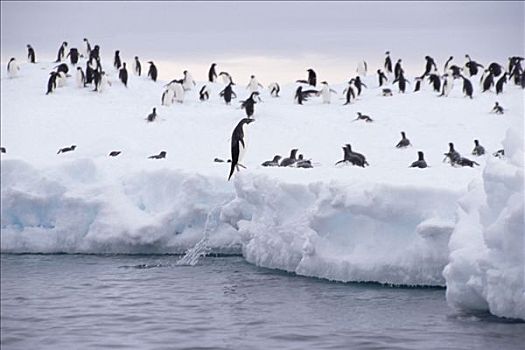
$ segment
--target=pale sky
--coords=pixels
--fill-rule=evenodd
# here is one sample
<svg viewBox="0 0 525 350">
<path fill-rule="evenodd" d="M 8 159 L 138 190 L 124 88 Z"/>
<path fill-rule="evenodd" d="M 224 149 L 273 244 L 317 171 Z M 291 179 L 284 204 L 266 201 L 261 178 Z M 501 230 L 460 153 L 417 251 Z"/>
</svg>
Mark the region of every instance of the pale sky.
<svg viewBox="0 0 525 350">
<path fill-rule="evenodd" d="M 525 9 L 524 2 L 483 1 L 479 2 L 270 2 L 28 2 L 11 2 L 1 1 L 1 36 L 2 62 L 6 62 L 12 56 L 25 61 L 26 53 L 25 45 L 29 43 L 35 48 L 38 61 L 53 61 L 61 41 L 68 41 L 72 47 L 83 48 L 82 38 L 87 37 L 92 44 L 100 44 L 102 57 L 107 57 L 105 64 L 109 64 L 115 50 L 120 49 L 123 60 L 127 61 L 137 54 L 144 60 L 156 61 L 161 79 L 170 79 L 181 74 L 184 69 L 189 69 L 197 79 L 204 80 L 210 62 L 217 62 L 219 70 L 228 70 L 239 81 L 248 80 L 249 74 L 255 74 L 266 83 L 270 80 L 289 81 L 304 77 L 304 70 L 311 67 L 332 81 L 342 81 L 355 72 L 357 61 L 363 57 L 374 71 L 382 64 L 385 50 L 391 50 L 393 59 L 402 58 L 409 73 L 418 74 L 423 68 L 425 55 L 432 55 L 441 67 L 450 54 L 463 64 L 465 52 L 484 63 L 488 60 L 504 63 L 509 55 L 524 55 L 525 29 L 524 25 Z"/>
</svg>

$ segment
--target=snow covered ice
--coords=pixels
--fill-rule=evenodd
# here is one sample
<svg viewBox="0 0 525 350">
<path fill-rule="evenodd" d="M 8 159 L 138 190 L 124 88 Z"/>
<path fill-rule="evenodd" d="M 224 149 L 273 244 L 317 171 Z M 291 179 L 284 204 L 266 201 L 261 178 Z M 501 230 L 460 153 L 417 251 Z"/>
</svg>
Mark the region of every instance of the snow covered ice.
<svg viewBox="0 0 525 350">
<path fill-rule="evenodd" d="M 245 87 L 249 77 L 235 77 L 237 97 L 229 107 L 217 96 L 224 86 L 220 83 L 211 84 L 210 101 L 200 102 L 197 96 L 207 72 L 191 72 L 198 85 L 185 95 L 183 104 L 160 106 L 165 83 L 130 74 L 127 89 L 118 80 L 116 70 L 107 70 L 112 86 L 100 94 L 76 87 L 73 76 L 66 85 L 46 97 L 44 88 L 53 63 L 21 64 L 18 77 L 10 79 L 2 71 L 1 142 L 7 150 L 1 161 L 1 252 L 136 253 L 183 253 L 202 239 L 210 211 L 220 212 L 206 243 L 212 252 L 242 254 L 251 264 L 337 281 L 369 281 L 395 285 L 446 286 L 449 305 L 462 309 L 487 310 L 498 316 L 525 319 L 523 183 L 523 90 L 509 82 L 503 94 L 480 93 L 477 77 L 473 77 L 474 100 L 465 98 L 458 83 L 448 97 L 438 98 L 425 82 L 421 92 L 398 94 L 395 86 L 393 97 L 383 97 L 373 73 L 364 78 L 368 87 L 354 103 L 343 107 L 342 92 L 347 83 L 329 82 L 338 93 L 328 105 L 316 96 L 301 106 L 293 104 L 294 84 L 281 84 L 281 98 L 271 98 L 267 89 L 261 91 L 262 101 L 255 106 L 255 122 L 248 126 L 245 167 L 228 182 L 229 163 L 213 163 L 214 158 L 228 159 L 231 132 L 244 113 L 238 102 L 249 96 Z M 294 147 L 315 165 L 313 169 L 265 168 L 259 165 L 277 154 L 286 157 Z M 343 156 L 341 147 L 347 143 L 367 157 L 370 167 L 334 166 Z M 442 161 L 450 141 L 461 154 L 480 163 L 479 167 L 454 168 Z M 421 149 L 430 168 L 418 169 L 408 168 Z M 414 147 L 395 149 L 401 131 L 405 131 Z M 488 152 L 482 157 L 470 156 L 476 138 Z M 496 100 L 507 109 L 503 117 L 489 113 Z M 374 122 L 353 121 L 358 111 L 373 118 Z M 157 121 L 148 124 L 144 118 L 157 106 Z M 57 155 L 57 149 L 76 144 L 76 151 Z M 153 160 L 146 157 L 166 150 L 167 159 Z M 492 153 L 504 147 L 506 158 L 493 158 Z M 123 151 L 118 157 L 107 157 L 112 150 Z M 112 59 L 104 56 L 103 65 L 109 67 Z"/>
</svg>

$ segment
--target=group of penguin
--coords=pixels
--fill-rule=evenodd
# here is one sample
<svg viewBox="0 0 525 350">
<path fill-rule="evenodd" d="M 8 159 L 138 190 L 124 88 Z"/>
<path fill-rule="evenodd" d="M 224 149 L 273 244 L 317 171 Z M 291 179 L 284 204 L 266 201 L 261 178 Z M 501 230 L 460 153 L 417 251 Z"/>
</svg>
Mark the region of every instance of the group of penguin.
<svg viewBox="0 0 525 350">
<path fill-rule="evenodd" d="M 439 76 L 437 65 L 432 57 L 426 56 L 425 70 L 421 76 L 415 78 L 416 82 L 414 92 L 420 91 L 422 82 L 427 78 L 434 91 L 440 92 L 440 96 L 448 96 L 454 85 L 454 80 L 461 79 L 463 83 L 463 93 L 470 98 L 473 98 L 473 85 L 463 72 L 469 77 L 476 76 L 484 68 L 480 81 L 482 92 L 488 91 L 495 85 L 497 95 L 503 91 L 503 85 L 509 80 L 525 89 L 525 73 L 522 65 L 523 57 L 516 56 L 510 57 L 507 69 L 494 61 L 486 68 L 466 55 L 467 61 L 462 68 L 452 63 L 453 59 L 451 55 L 444 65 L 444 74 Z M 82 57 L 87 57 L 85 73 L 78 65 L 76 77 L 77 85 L 80 89 L 90 84 L 94 85 L 94 91 L 103 92 L 110 83 L 100 61 L 100 48 L 97 44 L 92 48 L 88 40 L 84 38 L 85 49 L 82 55 L 77 48 L 70 48 L 67 54 L 68 43 L 64 41 L 59 48 L 55 63 L 59 63 L 50 74 L 46 94 L 52 93 L 57 87 L 64 86 L 66 78 L 70 77 L 68 65 L 64 62 L 68 57 L 72 66 L 76 66 Z M 239 167 L 244 167 L 241 163 L 245 150 L 245 127 L 254 121 L 255 104 L 260 101 L 259 88 L 264 88 L 253 74 L 246 88 L 250 94 L 248 98 L 240 103 L 246 114 L 233 130 L 231 141 L 231 165 L 228 181 Z M 310 67 L 306 80 L 297 80 L 298 86 L 295 91 L 294 100 L 299 106 L 313 96 L 322 97 L 323 103 L 330 103 L 332 94 L 337 93 L 324 80 L 317 91 L 317 73 Z M 182 79 L 175 79 L 166 84 L 161 99 L 161 105 L 168 106 L 175 102 L 183 103 L 185 93 L 197 85 L 189 71 L 184 71 Z M 409 82 L 405 77 L 401 59 L 398 59 L 393 68 L 389 50 L 387 51 L 384 63 L 384 73 L 381 69 L 377 70 L 379 86 L 383 86 L 393 73 L 393 84 L 397 83 L 400 93 L 404 93 Z M 367 86 L 362 82 L 361 77 L 367 74 L 367 64 L 364 60 L 359 62 L 357 69 L 357 76 L 349 80 L 348 85 L 344 90 L 345 105 L 356 99 Z M 237 97 L 233 89 L 235 85 L 230 74 L 226 72 L 216 73 L 216 63 L 212 63 L 208 72 L 208 82 L 215 83 L 221 77 L 225 87 L 219 94 L 226 104 L 230 104 L 232 99 Z M 303 155 L 297 156 L 298 149 L 292 149 L 289 157 L 282 159 L 281 155 L 275 155 L 273 159 L 262 163 L 262 166 L 273 166 L 305 168 L 313 168 L 311 160 L 304 159 Z M 344 163 L 362 167 L 369 166 L 364 155 L 353 151 L 349 143 L 343 146 L 343 159 L 335 164 Z M 480 164 L 461 156 L 454 148 L 453 143 L 449 143 L 449 150 L 444 156 L 455 166 L 472 166 Z M 119 49 L 114 54 L 114 67 L 118 72 L 119 79 L 127 88 L 128 78 L 126 63 L 121 61 Z M 7 66 L 8 77 L 15 77 L 20 69 L 16 62 L 12 57 Z M 199 101 L 207 101 L 212 91 L 208 85 L 203 85 L 199 92 Z M 149 65 L 148 76 L 152 81 L 157 81 L 158 71 L 153 61 L 148 61 Z M 142 70 L 139 58 L 135 55 L 131 71 L 137 76 L 141 76 Z M 423 152 L 419 151 L 418 158 L 410 167 L 427 168 Z M 276 81 L 268 86 L 271 97 L 279 97 L 280 87 Z M 35 50 L 27 44 L 28 62 L 36 63 Z M 473 155 L 479 156 L 485 153 L 483 148 L 476 139 Z M 399 148 L 410 146 L 410 142 L 402 131 L 402 140 L 395 146 Z M 151 159 L 166 159 L 167 152 L 162 150 L 159 154 L 147 157 Z M 156 107 L 145 119 L 151 123 L 157 118 Z M 374 121 L 370 117 L 359 112 L 355 120 Z M 73 145 L 59 150 L 58 154 L 74 151 L 77 146 Z M 503 109 L 497 101 L 492 112 L 503 115 Z M 390 88 L 382 90 L 385 97 L 393 94 Z M 112 151 L 108 156 L 117 157 L 122 151 Z M 500 150 L 493 155 L 500 156 L 505 153 Z M 6 151 L 2 146 L 2 154 Z"/>
</svg>

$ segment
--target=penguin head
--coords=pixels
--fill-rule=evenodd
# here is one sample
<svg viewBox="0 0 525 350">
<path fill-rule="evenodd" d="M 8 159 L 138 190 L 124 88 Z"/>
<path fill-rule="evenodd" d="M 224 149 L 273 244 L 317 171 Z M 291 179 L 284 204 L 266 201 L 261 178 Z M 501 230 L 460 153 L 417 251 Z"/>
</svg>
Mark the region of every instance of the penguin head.
<svg viewBox="0 0 525 350">
<path fill-rule="evenodd" d="M 216 65 L 216 63 L 213 63 L 212 62 L 211 67 L 215 67 Z"/>
<path fill-rule="evenodd" d="M 479 144 L 479 140 L 474 140 L 475 146 L 478 146 Z"/>
<path fill-rule="evenodd" d="M 405 132 L 403 131 L 402 130 L 401 134 L 404 139 L 406 136 Z"/>
<path fill-rule="evenodd" d="M 15 60 L 15 58 L 13 56 L 10 60 L 10 62 Z"/>
<path fill-rule="evenodd" d="M 249 124 L 255 121 L 255 119 L 249 118 L 244 118 L 241 120 L 241 124 Z"/>
<path fill-rule="evenodd" d="M 295 158 L 296 155 L 298 151 L 298 149 L 292 149 L 291 152 L 291 158 Z"/>
<path fill-rule="evenodd" d="M 377 73 L 380 74 L 381 72 L 380 68 L 379 70 L 378 68 Z"/>
<path fill-rule="evenodd" d="M 68 46 L 68 44 L 65 40 L 63 43 L 63 46 Z"/>
<path fill-rule="evenodd" d="M 299 160 L 303 160 L 304 159 L 303 154 L 299 154 L 298 159 Z"/>
<path fill-rule="evenodd" d="M 450 152 L 454 151 L 454 144 L 451 142 L 450 141 L 449 146 Z"/>
<path fill-rule="evenodd" d="M 150 64 L 153 65 L 153 62 L 151 61 L 146 62 Z"/>
<path fill-rule="evenodd" d="M 282 157 L 279 155 L 275 155 L 273 159 L 274 162 L 278 162 Z"/>
<path fill-rule="evenodd" d="M 137 56 L 135 56 L 134 59 L 137 60 L 140 58 Z"/>
<path fill-rule="evenodd" d="M 153 108 L 153 113 L 156 113 L 156 107 Z"/>
<path fill-rule="evenodd" d="M 418 151 L 418 159 L 420 160 L 424 160 L 424 153 L 422 151 Z"/>
<path fill-rule="evenodd" d="M 81 67 L 77 67 L 77 70 L 82 70 L 82 68 Z"/>
<path fill-rule="evenodd" d="M 362 114 L 361 112 L 357 112 L 357 114 L 360 118 Z"/>
<path fill-rule="evenodd" d="M 385 54 L 388 55 L 390 54 L 390 51 L 386 51 Z"/>
<path fill-rule="evenodd" d="M 255 75 L 251 75 L 250 78 L 253 79 L 255 78 Z"/>
<path fill-rule="evenodd" d="M 321 82 L 321 84 L 327 85 L 329 84 L 325 81 Z"/>
<path fill-rule="evenodd" d="M 76 150 L 74 149 L 78 146 L 75 145 L 72 145 L 70 148 L 72 149 L 70 150 Z"/>
<path fill-rule="evenodd" d="M 347 150 L 351 152 L 352 151 L 351 144 L 346 144 L 345 147 Z"/>
<path fill-rule="evenodd" d="M 184 70 L 183 73 L 185 76 L 187 75 L 188 71 L 186 70 Z"/>
<path fill-rule="evenodd" d="M 31 45 L 27 44 L 27 48 L 31 48 Z"/>
</svg>

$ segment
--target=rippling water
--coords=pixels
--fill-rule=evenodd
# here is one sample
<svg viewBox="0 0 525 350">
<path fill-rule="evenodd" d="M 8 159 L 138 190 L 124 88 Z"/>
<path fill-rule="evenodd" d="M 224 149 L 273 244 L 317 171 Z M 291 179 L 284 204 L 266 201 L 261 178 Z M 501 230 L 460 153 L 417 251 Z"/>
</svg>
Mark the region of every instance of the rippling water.
<svg viewBox="0 0 525 350">
<path fill-rule="evenodd" d="M 416 289 L 390 288 L 372 284 L 351 284 L 335 283 L 259 268 L 246 263 L 241 257 L 204 258 L 195 266 L 177 266 L 178 256 L 103 256 L 81 255 L 1 255 L 1 349 L 102 349 L 106 348 L 145 349 L 382 349 L 522 349 L 525 342 L 525 324 L 506 321 L 485 315 L 471 316 L 457 314 L 446 306 L 444 289 Z"/>
</svg>

